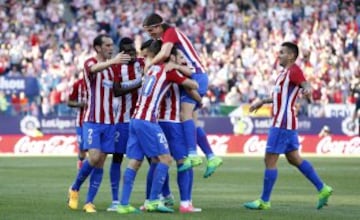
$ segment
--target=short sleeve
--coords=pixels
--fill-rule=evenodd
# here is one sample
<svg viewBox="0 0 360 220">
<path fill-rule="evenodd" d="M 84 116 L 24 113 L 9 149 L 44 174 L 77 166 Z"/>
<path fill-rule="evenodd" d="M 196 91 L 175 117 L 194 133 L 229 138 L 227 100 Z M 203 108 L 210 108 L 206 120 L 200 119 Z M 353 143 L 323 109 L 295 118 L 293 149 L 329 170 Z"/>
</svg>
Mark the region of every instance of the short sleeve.
<svg viewBox="0 0 360 220">
<path fill-rule="evenodd" d="M 162 40 L 164 44 L 169 42 L 174 44 L 179 42 L 179 39 L 176 31 L 174 27 L 173 27 L 166 29 L 166 30 L 163 35 L 162 38 Z"/>
<path fill-rule="evenodd" d="M 78 95 L 78 91 L 79 81 L 78 81 L 76 82 L 75 82 L 71 88 L 69 98 L 69 100 L 77 100 Z"/>
<path fill-rule="evenodd" d="M 96 62 L 94 59 L 89 59 L 85 61 L 84 66 L 84 73 L 89 77 L 87 78 L 91 79 L 94 77 L 91 77 L 90 70 L 91 66 L 92 66 L 97 63 Z"/>
<path fill-rule="evenodd" d="M 299 85 L 303 82 L 306 81 L 305 77 L 301 69 L 297 66 L 293 66 L 291 67 L 290 68 L 290 81 L 293 83 L 297 85 Z"/>
<path fill-rule="evenodd" d="M 177 84 L 180 84 L 184 82 L 187 78 L 183 75 L 177 71 L 176 70 L 172 70 L 166 73 L 167 75 L 167 80 L 171 82 L 173 82 Z"/>
</svg>

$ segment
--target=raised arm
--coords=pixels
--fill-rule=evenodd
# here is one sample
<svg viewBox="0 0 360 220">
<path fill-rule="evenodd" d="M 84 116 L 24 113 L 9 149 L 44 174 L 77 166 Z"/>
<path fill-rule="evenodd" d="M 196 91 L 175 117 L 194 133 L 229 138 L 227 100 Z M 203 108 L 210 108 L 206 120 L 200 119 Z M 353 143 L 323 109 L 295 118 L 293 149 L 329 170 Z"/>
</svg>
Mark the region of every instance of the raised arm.
<svg viewBox="0 0 360 220">
<path fill-rule="evenodd" d="M 174 44 L 170 42 L 167 42 L 163 44 L 159 53 L 158 52 L 154 58 L 153 58 L 149 64 L 149 66 L 159 63 L 164 61 L 170 56 L 171 50 Z"/>
<path fill-rule="evenodd" d="M 124 64 L 129 62 L 131 58 L 128 54 L 126 54 L 123 52 L 121 52 L 114 57 L 108 60 L 101 62 L 99 62 L 95 64 L 90 67 L 89 72 L 93 74 L 101 71 L 109 67 L 114 64 Z"/>
</svg>

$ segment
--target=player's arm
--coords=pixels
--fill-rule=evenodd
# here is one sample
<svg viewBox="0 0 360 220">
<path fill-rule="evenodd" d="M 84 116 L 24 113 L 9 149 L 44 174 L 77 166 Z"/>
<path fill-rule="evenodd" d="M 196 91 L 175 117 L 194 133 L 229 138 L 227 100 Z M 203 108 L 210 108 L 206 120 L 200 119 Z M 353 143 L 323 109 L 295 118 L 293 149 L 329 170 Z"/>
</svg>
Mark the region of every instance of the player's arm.
<svg viewBox="0 0 360 220">
<path fill-rule="evenodd" d="M 256 101 L 250 105 L 249 111 L 251 112 L 255 112 L 265 104 L 268 104 L 273 103 L 273 99 L 271 98 L 264 98 L 266 99 L 261 99 Z"/>
<path fill-rule="evenodd" d="M 191 68 L 186 65 L 176 64 L 178 63 L 172 62 L 171 61 L 169 62 L 165 65 L 165 71 L 169 71 L 173 69 L 174 69 L 182 73 L 182 74 L 190 77 L 191 76 L 193 72 Z"/>
<path fill-rule="evenodd" d="M 141 87 L 142 83 L 142 78 L 140 77 L 136 79 L 123 82 L 116 82 L 113 84 L 114 96 L 117 97 L 123 95 L 124 95 L 133 91 Z"/>
<path fill-rule="evenodd" d="M 96 63 L 90 66 L 89 71 L 91 74 L 99 72 L 115 64 L 125 64 L 129 62 L 131 58 L 128 54 L 126 54 L 123 52 L 121 52 L 114 57 L 108 60 L 101 62 Z"/>
<path fill-rule="evenodd" d="M 153 65 L 164 61 L 170 56 L 171 50 L 174 45 L 172 42 L 167 42 L 163 44 L 160 51 L 159 52 L 151 61 L 148 65 L 148 66 L 152 66 Z"/>
</svg>

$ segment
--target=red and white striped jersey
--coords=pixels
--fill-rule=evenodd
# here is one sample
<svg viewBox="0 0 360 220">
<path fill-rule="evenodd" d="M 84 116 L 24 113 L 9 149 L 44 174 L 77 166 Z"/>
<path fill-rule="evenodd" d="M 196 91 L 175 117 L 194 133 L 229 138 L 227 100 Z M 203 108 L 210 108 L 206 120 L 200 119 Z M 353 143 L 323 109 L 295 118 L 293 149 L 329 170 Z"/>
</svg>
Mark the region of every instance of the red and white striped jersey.
<svg viewBox="0 0 360 220">
<path fill-rule="evenodd" d="M 112 66 L 105 69 L 100 72 L 94 73 L 90 73 L 90 67 L 98 62 L 94 57 L 93 57 L 86 60 L 84 64 L 84 77 L 86 85 L 87 93 L 87 108 L 85 113 L 84 122 L 88 122 L 108 124 L 114 124 L 113 101 L 113 82 L 118 80 L 114 73 L 114 67 Z"/>
<path fill-rule="evenodd" d="M 132 118 L 145 120 L 149 121 L 156 122 L 158 118 L 159 108 L 160 103 L 163 97 L 168 90 L 172 83 L 180 84 L 187 79 L 187 78 L 180 73 L 175 70 L 173 70 L 166 72 L 163 71 L 164 67 L 164 64 L 160 65 L 154 65 L 149 69 L 145 78 L 145 82 L 141 89 L 134 114 Z"/>
<path fill-rule="evenodd" d="M 79 103 L 86 102 L 86 98 L 87 94 L 86 93 L 86 89 L 84 79 L 78 79 L 73 85 L 70 92 L 69 99 L 70 100 L 75 101 Z M 81 107 L 77 109 L 76 123 L 75 126 L 77 127 L 81 127 L 83 122 L 84 114 L 86 109 L 85 107 Z"/>
<path fill-rule="evenodd" d="M 186 61 L 188 66 L 192 67 L 196 70 L 201 70 L 201 72 L 206 73 L 205 69 L 200 60 L 200 58 L 198 54 L 195 50 L 191 42 L 184 33 L 183 33 L 176 28 L 175 27 L 171 27 L 167 29 L 166 29 L 161 38 L 164 44 L 168 42 L 173 43 L 176 48 L 181 52 Z"/>
<path fill-rule="evenodd" d="M 273 102 L 272 110 L 273 114 L 273 126 L 275 127 L 293 130 L 297 128 L 297 120 L 295 107 L 295 103 L 300 89 L 301 89 L 300 84 L 306 80 L 303 73 L 299 66 L 294 64 L 287 69 L 283 70 L 277 78 L 275 84 L 272 94 Z"/>
<path fill-rule="evenodd" d="M 170 87 L 169 89 L 164 96 L 161 102 L 159 110 L 159 116 L 158 120 L 161 121 L 180 122 L 180 97 L 181 99 L 180 89 L 178 84 L 173 83 Z"/>
<path fill-rule="evenodd" d="M 115 122 L 118 123 L 129 122 L 130 118 L 134 111 L 138 97 L 138 95 L 140 88 L 138 89 L 126 94 L 116 98 L 114 105 L 116 116 Z M 116 69 L 114 74 L 118 74 L 120 82 L 123 82 L 143 77 L 144 65 L 144 60 L 140 58 L 137 58 L 134 63 L 126 64 L 120 64 L 115 66 Z"/>
</svg>

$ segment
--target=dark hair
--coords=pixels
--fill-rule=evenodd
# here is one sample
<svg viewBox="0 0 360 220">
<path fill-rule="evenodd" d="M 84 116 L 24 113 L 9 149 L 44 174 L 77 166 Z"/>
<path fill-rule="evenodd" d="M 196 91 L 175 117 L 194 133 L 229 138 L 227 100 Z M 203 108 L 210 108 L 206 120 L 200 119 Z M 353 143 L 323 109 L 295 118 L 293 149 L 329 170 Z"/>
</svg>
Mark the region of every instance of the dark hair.
<svg viewBox="0 0 360 220">
<path fill-rule="evenodd" d="M 298 58 L 299 51 L 298 47 L 295 43 L 289 42 L 285 42 L 280 45 L 287 48 L 291 51 L 290 52 L 294 54 L 294 58 L 296 61 L 297 56 Z"/>
<path fill-rule="evenodd" d="M 95 38 L 93 41 L 93 47 L 95 48 L 97 46 L 102 46 L 103 42 L 103 38 L 111 38 L 109 35 L 105 34 L 101 34 L 96 37 Z"/>
<path fill-rule="evenodd" d="M 151 44 L 148 49 L 149 51 L 150 52 L 156 54 L 161 50 L 162 45 L 162 41 L 160 40 L 154 40 Z"/>
<path fill-rule="evenodd" d="M 139 49 L 143 50 L 149 47 L 154 40 L 152 39 L 150 39 L 146 41 L 141 44 L 141 48 Z"/>
<path fill-rule="evenodd" d="M 124 44 L 125 45 L 133 44 L 134 43 L 133 39 L 132 39 L 128 37 L 125 37 L 121 39 L 119 43 L 119 49 L 120 51 L 125 50 L 124 48 Z"/>
<path fill-rule="evenodd" d="M 155 13 L 153 13 L 149 15 L 144 19 L 143 23 L 143 27 L 157 25 L 162 23 L 163 22 L 163 18 L 159 15 Z"/>
</svg>

